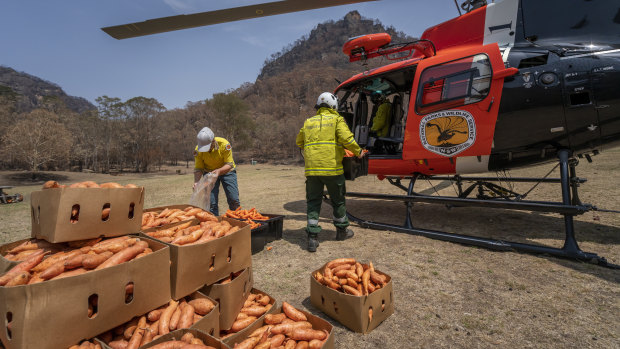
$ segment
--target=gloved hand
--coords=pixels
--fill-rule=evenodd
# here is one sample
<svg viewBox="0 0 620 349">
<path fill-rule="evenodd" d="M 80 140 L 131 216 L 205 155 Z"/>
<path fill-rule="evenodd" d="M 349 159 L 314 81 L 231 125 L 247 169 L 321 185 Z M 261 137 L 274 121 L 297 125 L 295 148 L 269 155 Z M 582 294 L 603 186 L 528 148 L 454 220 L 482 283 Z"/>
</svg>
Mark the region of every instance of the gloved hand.
<svg viewBox="0 0 620 349">
<path fill-rule="evenodd" d="M 368 150 L 363 149 L 357 157 L 360 159 L 361 159 L 368 154 Z"/>
</svg>

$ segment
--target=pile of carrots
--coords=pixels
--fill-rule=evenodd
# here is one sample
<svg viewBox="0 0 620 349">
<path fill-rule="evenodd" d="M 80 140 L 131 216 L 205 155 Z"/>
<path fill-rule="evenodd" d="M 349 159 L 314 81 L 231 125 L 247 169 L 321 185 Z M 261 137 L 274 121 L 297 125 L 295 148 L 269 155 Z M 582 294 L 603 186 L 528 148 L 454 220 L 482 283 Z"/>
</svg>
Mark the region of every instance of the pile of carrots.
<svg viewBox="0 0 620 349">
<path fill-rule="evenodd" d="M 257 228 L 261 226 L 261 224 L 255 221 L 265 221 L 269 219 L 269 217 L 263 215 L 258 212 L 254 207 L 249 210 L 245 210 L 239 207 L 234 210 L 230 210 L 230 209 L 226 211 L 225 216 L 231 218 L 236 219 L 240 219 L 249 224 L 252 230 Z"/>
<path fill-rule="evenodd" d="M 317 270 L 313 276 L 319 283 L 338 291 L 356 296 L 367 295 L 384 286 L 387 284 L 387 276 L 376 272 L 372 263 L 366 264 L 359 263 L 353 258 L 341 258 L 333 260 L 326 264 L 322 272 Z"/>
<path fill-rule="evenodd" d="M 215 349 L 214 347 L 205 345 L 203 341 L 198 338 L 195 338 L 191 332 L 187 332 L 182 336 L 180 340 L 174 340 L 168 341 L 152 346 L 151 349 L 172 349 L 179 348 L 184 349 L 182 348 L 195 349 Z"/>
<path fill-rule="evenodd" d="M 321 348 L 329 336 L 328 332 L 314 329 L 312 324 L 308 322 L 305 314 L 286 302 L 283 302 L 282 307 L 283 313 L 273 314 L 267 314 L 264 321 L 265 325 L 256 330 L 246 339 L 234 347 L 238 349 L 286 348 L 305 348 L 316 349 Z"/>
<path fill-rule="evenodd" d="M 55 181 L 50 180 L 43 184 L 42 189 L 65 188 L 125 188 L 137 188 L 139 187 L 133 184 L 122 185 L 118 183 L 112 182 L 105 183 L 99 184 L 95 182 L 91 181 L 86 181 L 82 182 L 74 183 L 68 186 L 66 185 L 62 185 Z"/>
<path fill-rule="evenodd" d="M 250 293 L 250 294 L 244 303 L 243 307 L 229 330 L 220 332 L 221 338 L 223 339 L 232 335 L 248 327 L 269 310 L 273 305 L 269 296 L 258 293 Z"/>
<path fill-rule="evenodd" d="M 194 324 L 200 320 L 214 308 L 215 304 L 208 299 L 204 298 L 197 298 L 192 300 L 188 297 L 178 301 L 170 300 L 169 303 L 142 316 L 136 317 L 128 322 L 100 335 L 99 338 L 113 349 L 128 348 L 137 348 L 150 342 L 168 333 L 177 329 L 190 328 Z M 194 344 L 204 344 L 198 342 Z"/>
<path fill-rule="evenodd" d="M 91 270 L 97 270 L 117 265 L 146 255 L 153 252 L 148 246 L 148 243 L 137 238 L 132 238 L 128 236 L 103 240 L 99 238 L 70 243 L 69 248 L 64 249 L 66 245 L 43 243 L 39 241 L 27 241 L 10 251 L 16 252 L 21 249 L 35 251 L 23 259 L 21 263 L 15 266 L 0 277 L 0 286 L 14 286 L 39 283 L 47 280 L 51 280 L 83 274 Z M 44 259 L 43 259 L 51 250 L 61 250 Z"/>
<path fill-rule="evenodd" d="M 224 220 L 220 222 L 211 220 L 202 222 L 198 225 L 190 225 L 194 222 L 186 222 L 170 228 L 157 230 L 146 233 L 148 235 L 161 241 L 178 245 L 183 245 L 198 244 L 208 242 L 224 236 L 229 235 L 239 230 L 239 227 L 233 226 L 228 222 Z"/>
<path fill-rule="evenodd" d="M 168 224 L 190 220 L 196 218 L 202 222 L 211 221 L 217 221 L 217 218 L 211 213 L 195 207 L 189 206 L 182 210 L 176 208 L 172 209 L 166 208 L 160 212 L 144 212 L 142 218 L 142 229 L 146 229 L 160 226 Z"/>
</svg>

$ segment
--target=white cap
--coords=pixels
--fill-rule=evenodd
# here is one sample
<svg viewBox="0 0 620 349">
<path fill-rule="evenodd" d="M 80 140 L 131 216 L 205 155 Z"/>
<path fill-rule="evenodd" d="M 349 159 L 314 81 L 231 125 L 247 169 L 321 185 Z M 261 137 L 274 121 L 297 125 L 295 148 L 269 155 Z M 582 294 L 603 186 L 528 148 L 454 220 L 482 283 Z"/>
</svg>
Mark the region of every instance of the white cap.
<svg viewBox="0 0 620 349">
<path fill-rule="evenodd" d="M 198 152 L 206 152 L 210 151 L 211 145 L 214 139 L 214 135 L 213 131 L 209 128 L 207 127 L 203 127 L 205 128 L 201 129 L 197 136 L 197 140 Z"/>
</svg>

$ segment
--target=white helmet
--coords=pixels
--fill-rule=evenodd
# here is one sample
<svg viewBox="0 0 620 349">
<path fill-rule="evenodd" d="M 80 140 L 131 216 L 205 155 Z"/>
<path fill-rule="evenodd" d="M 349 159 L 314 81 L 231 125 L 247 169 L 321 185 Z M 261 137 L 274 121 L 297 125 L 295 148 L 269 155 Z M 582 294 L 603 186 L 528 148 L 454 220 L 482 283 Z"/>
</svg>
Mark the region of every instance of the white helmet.
<svg viewBox="0 0 620 349">
<path fill-rule="evenodd" d="M 329 92 L 324 92 L 319 96 L 315 107 L 317 108 L 325 106 L 335 110 L 339 109 L 338 108 L 338 101 L 337 97 L 333 94 Z"/>
</svg>

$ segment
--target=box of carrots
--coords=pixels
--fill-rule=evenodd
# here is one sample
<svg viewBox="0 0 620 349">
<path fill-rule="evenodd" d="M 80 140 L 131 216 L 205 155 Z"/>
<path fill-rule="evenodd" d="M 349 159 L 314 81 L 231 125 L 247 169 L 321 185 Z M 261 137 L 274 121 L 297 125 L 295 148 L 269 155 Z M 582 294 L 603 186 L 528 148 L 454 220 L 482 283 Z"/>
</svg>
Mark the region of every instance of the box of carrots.
<svg viewBox="0 0 620 349">
<path fill-rule="evenodd" d="M 133 185 L 122 186 L 116 183 L 107 183 L 99 184 L 90 181 L 71 184 L 70 186 L 64 186 L 54 182 L 50 184 L 46 183 L 41 191 L 31 192 L 31 205 L 32 237 L 55 243 L 88 239 L 102 236 L 107 237 L 114 237 L 139 232 L 142 214 L 144 198 L 144 188 Z"/>
<path fill-rule="evenodd" d="M 366 333 L 370 332 L 394 312 L 393 295 L 393 286 L 390 276 L 375 269 L 371 261 L 367 264 L 358 262 L 353 258 L 340 258 L 329 262 L 319 269 L 314 271 L 311 276 L 311 290 L 310 299 L 312 304 L 329 316 L 355 332 Z"/>
<path fill-rule="evenodd" d="M 134 348 L 141 347 L 151 342 L 157 337 L 163 336 L 175 330 L 190 329 L 200 330 L 216 338 L 219 334 L 219 304 L 200 292 L 196 292 L 178 301 L 172 300 L 162 306 L 135 317 L 129 321 L 98 336 L 97 339 L 106 345 L 113 348 Z"/>
<path fill-rule="evenodd" d="M 172 298 L 179 299 L 203 287 L 214 283 L 234 273 L 251 266 L 251 242 L 250 228 L 247 223 L 223 217 L 211 217 L 204 221 L 196 220 L 176 223 L 164 227 L 147 229 L 140 233 L 170 245 L 171 265 L 171 286 Z"/>
<path fill-rule="evenodd" d="M 231 274 L 225 278 L 211 285 L 201 288 L 200 292 L 210 297 L 218 302 L 220 306 L 219 328 L 223 330 L 230 329 L 243 306 L 253 287 L 253 275 L 252 268 L 248 267 L 240 271 Z"/>
<path fill-rule="evenodd" d="M 67 348 L 83 339 L 92 337 L 130 320 L 137 314 L 142 314 L 163 304 L 170 300 L 170 249 L 166 245 L 147 238 L 132 235 L 101 240 L 101 238 L 63 244 L 44 244 L 39 246 L 36 241 L 24 241 L 24 248 L 35 247 L 39 249 L 0 277 L 0 312 L 5 320 L 0 331 L 0 338 L 5 348 L 33 348 L 44 349 Z"/>
<path fill-rule="evenodd" d="M 270 312 L 262 316 L 240 332 L 230 337 L 222 337 L 223 342 L 227 344 L 232 348 L 261 348 L 265 347 L 278 348 L 282 347 L 289 348 L 312 348 L 333 349 L 335 340 L 332 332 L 333 328 L 330 323 L 305 311 L 299 310 L 294 307 L 287 302 L 283 302 L 281 307 L 273 307 Z M 262 343 L 270 342 L 270 347 Z"/>
</svg>

